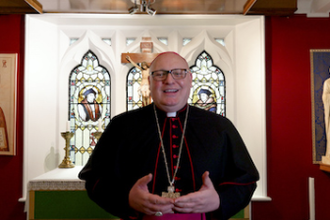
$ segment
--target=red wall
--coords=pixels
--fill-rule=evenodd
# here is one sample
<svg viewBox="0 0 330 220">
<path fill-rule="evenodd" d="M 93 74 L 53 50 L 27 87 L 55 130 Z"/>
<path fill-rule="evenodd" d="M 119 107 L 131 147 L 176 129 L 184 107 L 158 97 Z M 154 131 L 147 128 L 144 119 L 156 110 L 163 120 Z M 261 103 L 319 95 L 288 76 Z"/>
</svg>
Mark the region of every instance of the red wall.
<svg viewBox="0 0 330 220">
<path fill-rule="evenodd" d="M 18 53 L 18 88 L 17 97 L 18 95 L 17 104 L 17 141 L 16 156 L 0 156 L 0 220 L 26 220 L 26 214 L 24 211 L 24 203 L 18 201 L 22 196 L 22 188 L 23 142 L 23 90 L 24 68 L 24 15 L 0 15 L 0 53 Z"/>
<path fill-rule="evenodd" d="M 252 202 L 252 214 L 253 220 L 275 220 L 309 219 L 308 190 L 308 177 L 315 177 L 316 219 L 328 219 L 330 191 L 330 174 L 319 170 L 318 165 L 312 164 L 312 135 L 311 112 L 310 69 L 310 49 L 330 49 L 330 18 L 307 18 L 303 16 L 294 16 L 289 18 L 279 17 L 266 18 L 266 53 L 267 131 L 268 194 L 273 200 L 269 202 Z M 24 70 L 24 16 L 18 15 L 0 15 L 0 53 L 18 53 L 18 81 L 17 150 L 17 155 L 13 157 L 9 156 L 0 156 L 0 220 L 25 220 L 24 204 L 17 201 L 22 197 L 23 126 L 23 90 Z"/>
<path fill-rule="evenodd" d="M 308 177 L 315 177 L 315 205 L 316 219 L 323 220 L 329 219 L 330 174 L 319 170 L 319 166 L 312 164 L 312 125 L 311 114 L 310 49 L 330 49 L 330 18 L 307 18 L 303 16 L 294 16 L 289 18 L 283 17 L 266 18 L 266 69 L 267 119 L 268 195 L 272 198 L 272 202 L 253 202 L 252 207 L 253 220 L 304 219 L 309 219 L 308 186 Z"/>
</svg>

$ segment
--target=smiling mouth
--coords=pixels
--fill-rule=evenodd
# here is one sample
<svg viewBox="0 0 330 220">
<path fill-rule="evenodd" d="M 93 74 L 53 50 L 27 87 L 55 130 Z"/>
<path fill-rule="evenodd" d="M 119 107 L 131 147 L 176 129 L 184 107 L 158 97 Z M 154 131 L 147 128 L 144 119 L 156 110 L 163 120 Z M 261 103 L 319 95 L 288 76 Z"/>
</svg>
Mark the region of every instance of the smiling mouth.
<svg viewBox="0 0 330 220">
<path fill-rule="evenodd" d="M 169 90 L 164 90 L 164 93 L 174 93 L 178 91 L 177 89 L 167 89 Z"/>
</svg>

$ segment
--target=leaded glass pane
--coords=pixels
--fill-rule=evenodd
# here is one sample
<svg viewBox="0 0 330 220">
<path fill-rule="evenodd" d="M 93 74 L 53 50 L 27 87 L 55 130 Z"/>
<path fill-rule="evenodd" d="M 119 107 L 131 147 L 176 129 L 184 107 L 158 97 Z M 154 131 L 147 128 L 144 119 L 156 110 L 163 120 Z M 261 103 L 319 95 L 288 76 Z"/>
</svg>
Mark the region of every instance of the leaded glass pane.
<svg viewBox="0 0 330 220">
<path fill-rule="evenodd" d="M 163 44 L 168 45 L 168 38 L 163 37 L 159 37 L 158 40 L 163 43 Z"/>
<path fill-rule="evenodd" d="M 92 51 L 88 51 L 84 56 L 81 62 L 81 64 L 75 67 L 70 74 L 69 81 L 70 79 L 69 88 L 69 111 L 70 131 L 76 133 L 70 141 L 70 159 L 77 165 L 85 165 L 97 142 L 97 140 L 94 133 L 105 128 L 110 121 L 110 75 L 104 67 L 100 65 L 98 59 Z"/>
<path fill-rule="evenodd" d="M 80 38 L 70 38 L 70 42 L 69 45 L 71 45 L 79 39 Z"/>
<path fill-rule="evenodd" d="M 127 77 L 127 109 L 128 111 L 142 107 L 142 96 L 139 92 L 140 84 L 142 80 L 142 74 L 139 68 L 134 67 L 130 69 L 130 70 Z"/>
<path fill-rule="evenodd" d="M 215 42 L 216 41 L 222 45 L 223 46 L 225 46 L 225 42 L 223 38 L 215 38 Z"/>
<path fill-rule="evenodd" d="M 130 45 L 132 43 L 137 39 L 135 38 L 126 38 L 126 46 Z"/>
<path fill-rule="evenodd" d="M 203 51 L 197 58 L 194 66 L 190 67 L 192 73 L 193 79 L 192 86 L 189 98 L 188 103 L 197 107 L 225 116 L 225 78 L 223 73 L 219 67 L 213 65 L 213 61 L 210 55 Z"/>
<path fill-rule="evenodd" d="M 102 42 L 103 41 L 110 46 L 111 46 L 111 38 L 102 38 Z"/>
<path fill-rule="evenodd" d="M 183 46 L 184 46 L 189 43 L 192 39 L 193 38 L 183 38 Z"/>
</svg>

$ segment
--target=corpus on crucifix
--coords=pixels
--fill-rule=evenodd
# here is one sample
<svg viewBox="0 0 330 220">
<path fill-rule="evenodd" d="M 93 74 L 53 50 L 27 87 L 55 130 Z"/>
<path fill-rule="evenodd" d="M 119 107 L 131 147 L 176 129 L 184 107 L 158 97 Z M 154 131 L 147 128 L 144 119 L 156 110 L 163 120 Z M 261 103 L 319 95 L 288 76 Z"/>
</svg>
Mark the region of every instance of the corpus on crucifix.
<svg viewBox="0 0 330 220">
<path fill-rule="evenodd" d="M 142 77 L 142 78 L 139 89 L 138 90 L 139 94 L 142 95 L 142 106 L 146 106 L 150 104 L 151 100 L 150 99 L 150 94 L 148 77 L 149 75 L 149 66 L 146 62 L 142 62 L 140 66 L 132 60 L 131 59 L 129 55 L 127 55 L 126 58 L 128 61 L 141 71 Z"/>
<path fill-rule="evenodd" d="M 138 91 L 139 93 L 142 97 L 142 106 L 150 105 L 151 101 L 148 78 L 149 76 L 149 66 L 152 61 L 158 54 L 159 53 L 151 53 L 152 46 L 152 42 L 141 42 L 140 46 L 142 50 L 142 53 L 122 53 L 121 58 L 121 62 L 124 63 L 131 63 L 136 68 L 140 70 L 142 75 L 142 79 Z"/>
</svg>

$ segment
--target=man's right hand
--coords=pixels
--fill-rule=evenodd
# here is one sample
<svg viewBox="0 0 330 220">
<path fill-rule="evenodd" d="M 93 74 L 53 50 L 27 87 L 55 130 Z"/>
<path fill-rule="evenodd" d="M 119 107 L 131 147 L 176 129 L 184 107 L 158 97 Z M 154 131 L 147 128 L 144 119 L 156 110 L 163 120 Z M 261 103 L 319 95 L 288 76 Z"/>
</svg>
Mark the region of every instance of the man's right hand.
<svg viewBox="0 0 330 220">
<path fill-rule="evenodd" d="M 162 212 L 163 214 L 167 213 L 171 213 L 173 208 L 174 208 L 174 199 L 160 197 L 159 195 L 151 194 L 148 189 L 147 184 L 153 179 L 152 174 L 148 174 L 137 181 L 131 189 L 129 195 L 129 203 L 132 208 L 139 212 L 141 212 L 147 215 L 155 215 L 156 212 Z"/>
<path fill-rule="evenodd" d="M 130 56 L 127 55 L 126 57 L 127 61 L 131 62 Z"/>
</svg>

